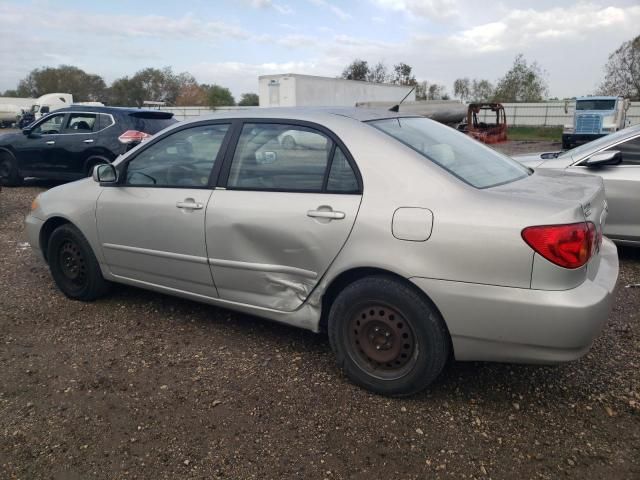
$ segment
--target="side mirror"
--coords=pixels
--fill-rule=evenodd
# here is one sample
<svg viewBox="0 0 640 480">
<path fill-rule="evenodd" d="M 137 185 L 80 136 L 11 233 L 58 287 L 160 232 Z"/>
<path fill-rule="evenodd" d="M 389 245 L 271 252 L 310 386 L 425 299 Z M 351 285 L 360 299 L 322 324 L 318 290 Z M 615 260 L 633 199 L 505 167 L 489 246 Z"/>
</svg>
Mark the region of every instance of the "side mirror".
<svg viewBox="0 0 640 480">
<path fill-rule="evenodd" d="M 620 164 L 622 161 L 622 152 L 615 150 L 610 150 L 608 151 L 600 152 L 593 155 L 586 160 L 583 164 L 585 167 L 595 168 L 603 166 L 611 166 Z"/>
<path fill-rule="evenodd" d="M 92 173 L 92 177 L 94 181 L 103 184 L 115 184 L 117 181 L 117 172 L 115 168 L 112 164 L 100 164 L 95 166 Z"/>
<path fill-rule="evenodd" d="M 32 130 L 31 128 L 27 127 L 26 127 L 22 129 L 22 133 L 27 136 L 31 134 Z"/>
<path fill-rule="evenodd" d="M 42 115 L 47 114 L 50 112 L 50 107 L 48 106 L 42 106 L 40 110 L 40 112 Z"/>
</svg>

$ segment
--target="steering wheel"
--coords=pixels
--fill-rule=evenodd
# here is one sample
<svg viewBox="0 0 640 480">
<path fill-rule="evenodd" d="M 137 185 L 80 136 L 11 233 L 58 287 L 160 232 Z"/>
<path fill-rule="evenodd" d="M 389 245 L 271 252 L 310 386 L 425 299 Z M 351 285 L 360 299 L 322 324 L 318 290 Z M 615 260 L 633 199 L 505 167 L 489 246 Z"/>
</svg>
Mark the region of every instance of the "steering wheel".
<svg viewBox="0 0 640 480">
<path fill-rule="evenodd" d="M 196 175 L 197 167 L 193 164 L 184 163 L 186 164 L 180 164 L 172 165 L 167 171 L 167 181 L 169 185 L 179 185 L 181 180 L 184 180 L 184 177 L 187 176 L 192 180 L 194 185 L 197 184 L 196 179 L 195 180 Z"/>
</svg>

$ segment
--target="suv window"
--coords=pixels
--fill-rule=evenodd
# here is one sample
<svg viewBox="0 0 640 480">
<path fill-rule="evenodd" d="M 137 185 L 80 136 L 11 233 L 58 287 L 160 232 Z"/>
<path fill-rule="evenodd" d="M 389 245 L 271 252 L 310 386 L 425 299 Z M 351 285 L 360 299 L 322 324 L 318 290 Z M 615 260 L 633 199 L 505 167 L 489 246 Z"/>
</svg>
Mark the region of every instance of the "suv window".
<svg viewBox="0 0 640 480">
<path fill-rule="evenodd" d="M 606 150 L 616 150 L 621 152 L 622 156 L 622 165 L 636 165 L 640 166 L 640 137 L 636 137 L 627 141 L 611 147 Z"/>
<path fill-rule="evenodd" d="M 52 115 L 45 120 L 40 123 L 32 129 L 32 133 L 37 134 L 45 135 L 50 134 L 59 134 L 62 129 L 62 124 L 64 119 L 65 113 L 60 114 Z"/>
<path fill-rule="evenodd" d="M 68 120 L 66 129 L 71 133 L 88 133 L 92 132 L 98 129 L 94 129 L 96 122 L 97 116 L 96 114 L 78 113 L 71 113 Z"/>
<path fill-rule="evenodd" d="M 333 146 L 333 141 L 318 131 L 304 127 L 291 125 L 258 123 L 244 125 L 234 154 L 227 186 L 229 188 L 260 190 L 275 190 L 321 192 L 325 173 Z"/>
<path fill-rule="evenodd" d="M 207 187 L 210 174 L 216 160 L 225 136 L 229 128 L 228 124 L 223 125 L 208 125 L 189 128 L 176 132 L 151 145 L 142 151 L 128 163 L 125 181 L 126 185 L 161 187 Z"/>
<path fill-rule="evenodd" d="M 111 116 L 106 114 L 98 114 L 99 122 L 98 128 L 95 130 L 102 130 L 114 124 L 114 121 L 113 121 Z"/>
</svg>

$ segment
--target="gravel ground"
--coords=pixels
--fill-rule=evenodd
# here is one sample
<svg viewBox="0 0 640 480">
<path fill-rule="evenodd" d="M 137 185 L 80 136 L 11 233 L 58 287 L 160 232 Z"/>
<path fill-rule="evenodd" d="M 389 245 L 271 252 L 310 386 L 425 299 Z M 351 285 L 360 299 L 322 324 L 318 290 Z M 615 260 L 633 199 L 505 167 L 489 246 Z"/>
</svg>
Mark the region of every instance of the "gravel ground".
<svg viewBox="0 0 640 480">
<path fill-rule="evenodd" d="M 0 204 L 0 477 L 14 479 L 163 478 L 367 478 L 640 478 L 640 288 L 624 288 L 640 281 L 640 250 L 621 250 L 621 274 L 612 315 L 588 355 L 576 362 L 551 368 L 483 363 L 453 363 L 429 390 L 413 398 L 398 400 L 372 395 L 350 384 L 336 368 L 326 337 L 223 310 L 134 288 L 116 287 L 109 297 L 88 305 L 68 300 L 55 288 L 47 269 L 24 242 L 23 220 L 32 199 L 46 184 L 1 190 Z"/>
</svg>

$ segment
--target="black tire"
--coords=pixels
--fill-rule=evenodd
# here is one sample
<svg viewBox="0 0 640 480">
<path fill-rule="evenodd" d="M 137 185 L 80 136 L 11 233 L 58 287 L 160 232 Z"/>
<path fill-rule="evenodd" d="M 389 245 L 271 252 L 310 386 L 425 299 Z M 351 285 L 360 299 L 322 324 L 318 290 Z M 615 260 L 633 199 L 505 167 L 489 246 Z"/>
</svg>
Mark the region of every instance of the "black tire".
<svg viewBox="0 0 640 480">
<path fill-rule="evenodd" d="M 103 277 L 97 260 L 87 240 L 77 228 L 70 224 L 64 224 L 54 230 L 49 239 L 47 251 L 47 257 L 51 273 L 58 288 L 69 298 L 84 301 L 92 301 L 102 296 L 108 292 L 110 284 Z"/>
<path fill-rule="evenodd" d="M 424 389 L 436 379 L 448 361 L 450 354 L 450 338 L 443 320 L 433 305 L 413 288 L 389 276 L 381 275 L 363 278 L 347 286 L 336 298 L 330 310 L 328 321 L 329 340 L 339 365 L 354 383 L 378 394 L 397 396 L 411 395 Z"/>
<path fill-rule="evenodd" d="M 282 146 L 286 149 L 294 149 L 296 146 L 296 142 L 294 138 L 290 135 L 286 135 L 283 139 L 282 142 Z"/>
<path fill-rule="evenodd" d="M 6 186 L 18 186 L 22 185 L 24 179 L 20 176 L 16 160 L 14 156 L 6 152 L 2 152 L 0 155 L 0 184 Z"/>
<path fill-rule="evenodd" d="M 562 148 L 565 150 L 571 149 L 572 148 L 572 144 L 571 143 L 567 138 L 563 137 L 562 140 Z"/>
</svg>

